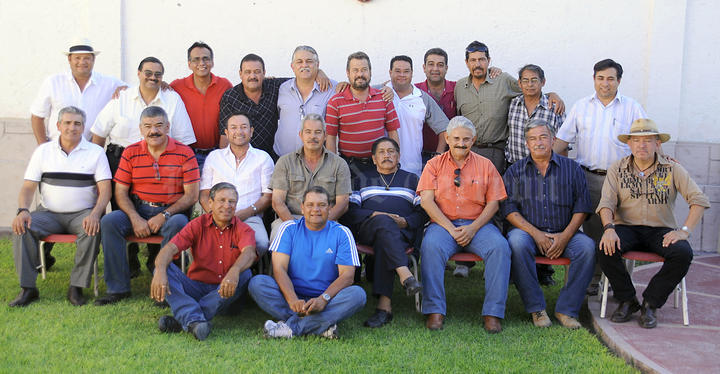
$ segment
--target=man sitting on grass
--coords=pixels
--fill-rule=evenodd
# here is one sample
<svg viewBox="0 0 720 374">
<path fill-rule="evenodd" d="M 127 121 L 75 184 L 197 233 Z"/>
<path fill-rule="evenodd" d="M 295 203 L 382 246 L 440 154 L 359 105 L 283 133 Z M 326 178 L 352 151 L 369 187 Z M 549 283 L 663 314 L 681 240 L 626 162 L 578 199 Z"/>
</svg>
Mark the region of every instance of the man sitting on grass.
<svg viewBox="0 0 720 374">
<path fill-rule="evenodd" d="M 155 270 L 151 286 L 151 297 L 160 303 L 166 299 L 175 316 L 162 316 L 158 322 L 159 329 L 164 332 L 177 332 L 184 330 L 191 333 L 199 340 L 205 340 L 210 332 L 210 320 L 218 313 L 230 305 L 243 294 L 252 275 L 249 268 L 257 258 L 254 233 L 251 228 L 234 215 L 238 197 L 237 189 L 230 183 L 222 182 L 211 187 L 209 195 L 210 212 L 195 219 L 183 228 L 159 253 L 155 261 Z M 189 247 L 194 260 L 186 275 L 172 261 L 173 257 L 178 257 L 180 250 Z"/>
<path fill-rule="evenodd" d="M 366 293 L 361 287 L 352 285 L 356 266 L 360 265 L 354 239 L 349 229 L 333 221 L 327 221 L 330 208 L 329 193 L 321 186 L 313 186 L 303 195 L 302 208 L 303 218 L 284 222 L 278 230 L 278 234 L 271 245 L 274 278 L 266 275 L 257 275 L 250 281 L 249 292 L 260 308 L 280 321 L 267 320 L 264 325 L 265 336 L 271 338 L 288 338 L 305 335 L 320 335 L 327 338 L 337 338 L 337 322 L 344 320 L 364 307 L 366 300 Z"/>
</svg>

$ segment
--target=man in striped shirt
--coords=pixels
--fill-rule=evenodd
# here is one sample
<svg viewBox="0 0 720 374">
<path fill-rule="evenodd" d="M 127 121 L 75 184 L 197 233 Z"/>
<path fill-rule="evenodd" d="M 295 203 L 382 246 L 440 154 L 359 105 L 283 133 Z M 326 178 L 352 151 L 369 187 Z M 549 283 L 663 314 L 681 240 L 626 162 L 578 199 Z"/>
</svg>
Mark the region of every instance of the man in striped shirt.
<svg viewBox="0 0 720 374">
<path fill-rule="evenodd" d="M 198 201 L 200 175 L 194 153 L 191 148 L 167 136 L 170 125 L 166 112 L 160 107 L 151 106 L 143 110 L 140 119 L 140 130 L 144 139 L 125 148 L 115 175 L 115 196 L 120 209 L 112 212 L 104 217 L 100 223 L 103 231 L 102 242 L 105 258 L 105 279 L 107 287 L 107 295 L 94 301 L 96 305 L 104 305 L 114 303 L 130 296 L 130 272 L 125 252 L 126 236 L 132 234 L 139 237 L 147 237 L 156 233 L 163 237 L 162 246 L 166 245 L 168 241 L 188 223 L 187 211 Z M 154 263 L 154 257 L 148 261 Z"/>
</svg>

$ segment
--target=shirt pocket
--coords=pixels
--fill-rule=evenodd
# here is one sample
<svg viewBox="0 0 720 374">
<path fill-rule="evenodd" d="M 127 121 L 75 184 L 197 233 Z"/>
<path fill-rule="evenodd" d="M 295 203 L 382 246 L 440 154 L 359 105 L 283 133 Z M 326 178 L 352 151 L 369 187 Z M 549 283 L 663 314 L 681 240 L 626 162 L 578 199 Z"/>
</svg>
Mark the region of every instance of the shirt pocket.
<svg viewBox="0 0 720 374">
<path fill-rule="evenodd" d="M 460 115 L 466 116 L 471 113 L 475 113 L 479 111 L 479 104 L 477 99 L 473 98 L 470 100 L 468 100 L 460 102 L 458 106 L 458 111 Z"/>
<path fill-rule="evenodd" d="M 305 183 L 305 176 L 298 174 L 291 174 L 289 177 L 289 188 L 288 195 L 292 191 L 292 196 L 300 196 L 304 193 L 306 188 Z"/>
<path fill-rule="evenodd" d="M 470 201 L 477 204 L 484 206 L 486 203 L 486 197 L 487 189 L 485 183 L 481 180 L 473 177 L 465 187 L 460 187 L 464 189 L 463 190 L 460 195 L 466 197 Z M 464 181 L 461 180 L 461 186 Z"/>
<path fill-rule="evenodd" d="M 335 198 L 335 189 L 337 177 L 333 175 L 327 176 L 318 176 L 315 180 L 313 184 L 322 187 L 326 189 L 330 195 L 331 202 L 334 202 Z"/>
</svg>

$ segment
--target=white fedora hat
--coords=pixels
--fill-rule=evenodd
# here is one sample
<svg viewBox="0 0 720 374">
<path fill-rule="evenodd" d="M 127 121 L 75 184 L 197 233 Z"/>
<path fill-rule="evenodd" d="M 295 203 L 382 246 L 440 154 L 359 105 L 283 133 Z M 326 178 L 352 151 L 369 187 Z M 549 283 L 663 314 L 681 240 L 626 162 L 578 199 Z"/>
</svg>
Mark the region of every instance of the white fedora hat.
<svg viewBox="0 0 720 374">
<path fill-rule="evenodd" d="M 100 51 L 96 50 L 92 47 L 92 44 L 89 39 L 85 38 L 80 38 L 82 39 L 77 39 L 73 41 L 68 50 L 63 52 L 66 55 L 77 53 L 90 53 L 96 55 L 100 53 Z"/>
</svg>

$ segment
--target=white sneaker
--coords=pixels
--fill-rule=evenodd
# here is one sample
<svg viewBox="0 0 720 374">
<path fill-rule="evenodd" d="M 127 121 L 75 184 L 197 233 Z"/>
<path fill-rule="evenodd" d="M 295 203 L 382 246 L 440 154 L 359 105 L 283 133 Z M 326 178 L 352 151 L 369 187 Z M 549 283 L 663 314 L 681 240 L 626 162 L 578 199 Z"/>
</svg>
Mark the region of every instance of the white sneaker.
<svg viewBox="0 0 720 374">
<path fill-rule="evenodd" d="M 268 320 L 264 323 L 263 327 L 263 331 L 265 335 L 267 335 L 269 331 L 274 330 L 277 324 L 273 321 L 272 320 Z"/>
<path fill-rule="evenodd" d="M 339 338 L 337 332 L 337 324 L 333 324 L 335 325 L 330 326 L 327 330 L 320 335 L 322 337 L 333 340 Z"/>
<path fill-rule="evenodd" d="M 276 323 L 269 320 L 265 322 L 263 329 L 264 329 L 266 339 L 267 338 L 284 338 L 289 339 L 293 337 L 292 330 L 283 321 L 279 321 Z"/>
<path fill-rule="evenodd" d="M 466 266 L 457 264 L 453 272 L 453 276 L 460 278 L 467 278 L 469 275 L 469 268 Z"/>
</svg>

